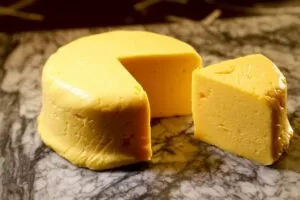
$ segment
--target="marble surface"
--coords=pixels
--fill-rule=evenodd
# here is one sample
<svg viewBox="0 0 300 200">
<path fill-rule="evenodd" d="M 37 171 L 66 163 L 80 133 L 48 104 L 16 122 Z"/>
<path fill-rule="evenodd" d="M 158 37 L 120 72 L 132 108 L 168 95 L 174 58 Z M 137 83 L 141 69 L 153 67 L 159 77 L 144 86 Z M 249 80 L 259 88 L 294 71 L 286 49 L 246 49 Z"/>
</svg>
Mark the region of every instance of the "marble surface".
<svg viewBox="0 0 300 200">
<path fill-rule="evenodd" d="M 161 119 L 154 120 L 152 124 L 152 135 L 154 155 L 151 164 L 141 164 L 114 170 L 102 172 L 97 172 L 75 167 L 60 157 L 42 143 L 36 130 L 36 119 L 41 106 L 40 76 L 42 67 L 47 57 L 60 46 L 80 36 L 101 32 L 109 29 L 100 29 L 60 30 L 45 32 L 30 32 L 11 35 L 0 34 L 0 167 L 0 200 L 11 199 L 126 199 L 223 199 L 300 199 L 300 64 L 300 17 L 292 16 L 274 16 L 272 17 L 243 18 L 219 21 L 208 27 L 192 22 L 185 22 L 181 24 L 126 27 L 126 29 L 143 29 L 174 36 L 193 45 L 203 56 L 205 65 L 248 54 L 260 52 L 271 58 L 280 68 L 287 78 L 289 90 L 288 108 L 290 121 L 295 131 L 288 153 L 272 166 L 266 167 L 258 165 L 252 162 L 224 152 L 219 149 L 195 140 L 191 137 L 193 133 L 193 124 L 190 116 Z"/>
</svg>

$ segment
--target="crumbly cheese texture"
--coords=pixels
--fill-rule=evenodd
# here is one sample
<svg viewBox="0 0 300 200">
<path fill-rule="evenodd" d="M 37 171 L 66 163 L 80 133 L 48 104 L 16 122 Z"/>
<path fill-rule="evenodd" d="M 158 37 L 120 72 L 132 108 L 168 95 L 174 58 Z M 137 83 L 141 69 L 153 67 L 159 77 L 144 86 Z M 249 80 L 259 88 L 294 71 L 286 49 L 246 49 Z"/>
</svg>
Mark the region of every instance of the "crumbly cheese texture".
<svg viewBox="0 0 300 200">
<path fill-rule="evenodd" d="M 191 87 L 192 71 L 196 68 L 201 66 L 201 58 L 191 46 L 174 38 L 144 31 L 125 31 L 114 31 L 80 38 L 62 47 L 48 59 L 44 67 L 42 77 L 42 108 L 38 120 L 38 130 L 43 141 L 60 155 L 76 165 L 97 170 L 108 169 L 138 162 L 150 160 L 152 155 L 150 131 L 150 117 L 161 117 L 191 114 Z"/>
<path fill-rule="evenodd" d="M 192 94 L 192 101 L 193 117 L 195 125 L 195 138 L 216 146 L 222 149 L 257 162 L 264 165 L 269 165 L 275 162 L 288 147 L 293 131 L 288 121 L 286 104 L 287 98 L 287 88 L 286 79 L 273 62 L 264 56 L 259 54 L 255 54 L 235 59 L 226 61 L 200 69 L 196 69 L 193 73 Z"/>
</svg>

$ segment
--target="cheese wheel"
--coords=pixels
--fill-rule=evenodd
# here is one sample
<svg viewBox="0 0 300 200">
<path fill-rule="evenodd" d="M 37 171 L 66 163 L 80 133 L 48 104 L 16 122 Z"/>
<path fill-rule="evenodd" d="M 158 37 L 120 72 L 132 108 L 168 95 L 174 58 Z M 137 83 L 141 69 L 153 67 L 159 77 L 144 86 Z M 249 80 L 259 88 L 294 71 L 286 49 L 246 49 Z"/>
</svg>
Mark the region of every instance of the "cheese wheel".
<svg viewBox="0 0 300 200">
<path fill-rule="evenodd" d="M 278 160 L 281 154 L 288 148 L 293 132 L 288 120 L 286 104 L 287 98 L 287 88 L 286 79 L 273 62 L 264 56 L 259 54 L 255 54 L 222 62 L 202 69 L 196 69 L 193 73 L 193 90 L 192 94 L 193 102 L 193 116 L 195 127 L 195 137 L 200 140 L 219 147 L 225 150 L 254 161 L 264 165 L 269 165 Z"/>
<path fill-rule="evenodd" d="M 191 87 L 192 71 L 201 66 L 201 58 L 191 46 L 174 38 L 144 31 L 126 31 L 113 31 L 85 37 L 76 40 L 62 47 L 48 59 L 44 67 L 42 75 L 42 108 L 38 120 L 38 130 L 43 141 L 60 155 L 76 165 L 97 170 L 107 169 L 138 162 L 150 160 L 152 155 L 151 147 L 150 124 L 151 117 L 165 117 L 177 115 L 191 115 Z"/>
</svg>

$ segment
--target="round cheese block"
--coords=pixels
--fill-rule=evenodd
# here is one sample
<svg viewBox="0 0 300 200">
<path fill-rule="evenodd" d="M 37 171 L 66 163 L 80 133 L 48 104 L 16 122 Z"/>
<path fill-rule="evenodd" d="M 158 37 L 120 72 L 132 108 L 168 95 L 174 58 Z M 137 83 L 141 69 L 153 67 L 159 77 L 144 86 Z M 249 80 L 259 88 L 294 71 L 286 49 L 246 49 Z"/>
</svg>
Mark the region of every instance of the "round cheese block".
<svg viewBox="0 0 300 200">
<path fill-rule="evenodd" d="M 124 31 L 113 31 L 85 37 L 78 39 L 62 47 L 50 57 L 43 68 L 42 79 L 42 108 L 38 120 L 38 130 L 43 141 L 61 156 L 78 166 L 98 170 L 107 169 L 138 162 L 150 160 L 152 155 L 151 147 L 150 124 L 151 117 L 166 117 L 178 115 L 191 115 L 191 88 L 192 70 L 201 67 L 201 58 L 190 45 L 171 37 L 143 31 Z"/>
</svg>

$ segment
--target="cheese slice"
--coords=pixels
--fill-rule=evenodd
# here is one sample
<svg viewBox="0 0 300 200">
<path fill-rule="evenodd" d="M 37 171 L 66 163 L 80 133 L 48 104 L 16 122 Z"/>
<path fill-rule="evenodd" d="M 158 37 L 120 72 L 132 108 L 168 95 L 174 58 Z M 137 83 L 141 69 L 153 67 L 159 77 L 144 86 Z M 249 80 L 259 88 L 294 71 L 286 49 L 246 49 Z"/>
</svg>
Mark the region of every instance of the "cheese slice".
<svg viewBox="0 0 300 200">
<path fill-rule="evenodd" d="M 286 79 L 276 66 L 269 59 L 259 54 L 255 54 L 235 59 L 226 61 L 200 69 L 196 69 L 193 73 L 192 98 L 193 116 L 195 127 L 195 138 L 216 146 L 222 149 L 265 165 L 271 164 L 277 160 L 284 151 L 288 148 L 290 139 L 293 133 L 288 120 L 287 115 L 286 103 L 287 99 L 287 88 Z"/>
<path fill-rule="evenodd" d="M 43 141 L 60 155 L 76 165 L 97 170 L 108 169 L 142 161 L 147 161 L 152 157 L 150 130 L 150 118 L 191 114 L 191 87 L 192 71 L 196 68 L 201 66 L 201 58 L 191 46 L 174 38 L 144 31 L 128 31 L 114 31 L 80 38 L 62 47 L 48 59 L 44 67 L 42 77 L 42 101 L 43 105 L 38 120 L 38 130 Z"/>
</svg>

